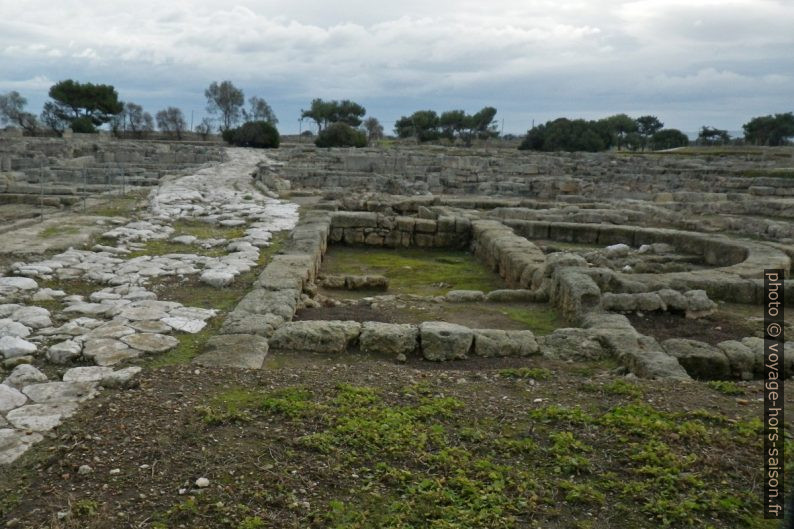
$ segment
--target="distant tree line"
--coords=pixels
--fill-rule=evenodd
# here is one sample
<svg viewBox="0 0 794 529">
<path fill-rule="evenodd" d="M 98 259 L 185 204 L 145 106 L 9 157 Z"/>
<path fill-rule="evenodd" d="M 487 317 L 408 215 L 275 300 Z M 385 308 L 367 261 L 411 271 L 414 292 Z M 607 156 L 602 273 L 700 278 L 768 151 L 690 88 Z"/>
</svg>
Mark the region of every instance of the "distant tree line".
<svg viewBox="0 0 794 529">
<path fill-rule="evenodd" d="M 183 112 L 180 108 L 171 106 L 159 111 L 153 116 L 140 105 L 133 102 L 121 102 L 113 85 L 82 83 L 69 79 L 57 83 L 50 88 L 49 93 L 51 100 L 46 102 L 39 117 L 25 110 L 28 100 L 16 91 L 0 94 L 0 124 L 19 127 L 28 135 L 52 134 L 61 135 L 67 128 L 77 133 L 96 133 L 99 127 L 107 124 L 114 135 L 137 138 L 148 138 L 157 129 L 168 136 L 181 140 L 189 128 Z M 264 99 L 254 96 L 248 100 L 249 108 L 244 108 L 244 93 L 229 81 L 211 83 L 205 92 L 207 100 L 207 111 L 216 119 L 204 118 L 194 131 L 206 140 L 212 132 L 217 121 L 219 133 L 230 130 L 243 120 L 247 122 L 264 122 L 275 127 L 278 121 L 271 107 Z"/>
<path fill-rule="evenodd" d="M 485 139 L 498 136 L 497 126 L 494 118 L 497 112 L 496 108 L 488 106 L 475 113 L 470 115 L 461 110 L 446 111 L 440 114 L 432 110 L 419 110 L 408 116 L 403 116 L 395 123 L 394 130 L 397 136 L 401 138 L 416 138 L 420 143 L 445 138 L 450 140 L 461 139 L 466 145 L 470 145 L 473 139 Z"/>
<path fill-rule="evenodd" d="M 54 84 L 39 116 L 26 111 L 27 99 L 16 91 L 0 94 L 0 124 L 20 128 L 26 135 L 61 134 L 68 128 L 77 133 L 93 133 L 106 124 L 115 135 L 136 138 L 148 138 L 156 129 L 170 137 L 182 139 L 189 130 L 206 139 L 217 130 L 228 142 L 240 145 L 278 146 L 277 118 L 268 102 L 256 95 L 246 100 L 243 91 L 228 80 L 212 82 L 205 91 L 208 114 L 196 127 L 188 126 L 182 109 L 171 106 L 151 114 L 134 102 L 122 102 L 113 85 L 84 83 L 68 79 Z M 657 116 L 647 115 L 633 118 L 625 114 L 618 114 L 597 120 L 559 118 L 531 128 L 521 141 L 519 149 L 547 151 L 582 151 L 668 149 L 689 145 L 689 138 L 678 129 L 666 129 Z M 398 138 L 413 138 L 420 142 L 440 140 L 459 141 L 469 146 L 476 139 L 486 139 L 500 136 L 495 119 L 497 109 L 487 105 L 476 113 L 468 114 L 463 110 L 451 110 L 439 113 L 433 110 L 420 110 L 395 121 L 394 132 Z M 384 128 L 374 116 L 366 117 L 366 108 L 351 100 L 325 100 L 315 97 L 307 110 L 301 110 L 301 120 L 309 119 L 317 125 L 315 144 L 321 147 L 341 146 L 360 147 L 384 137 Z M 794 135 L 794 113 L 789 112 L 753 118 L 743 125 L 743 138 L 732 139 L 727 131 L 709 126 L 702 126 L 694 143 L 701 145 L 722 145 L 739 142 L 762 146 L 777 146 L 790 144 Z"/>
<path fill-rule="evenodd" d="M 530 129 L 519 146 L 520 150 L 559 151 L 585 151 L 594 152 L 607 150 L 611 148 L 637 150 L 652 149 L 657 150 L 684 146 L 689 143 L 688 136 L 676 129 L 664 129 L 663 124 L 656 116 L 648 115 L 634 119 L 625 114 L 619 114 L 598 120 L 592 120 L 560 118 Z"/>
</svg>

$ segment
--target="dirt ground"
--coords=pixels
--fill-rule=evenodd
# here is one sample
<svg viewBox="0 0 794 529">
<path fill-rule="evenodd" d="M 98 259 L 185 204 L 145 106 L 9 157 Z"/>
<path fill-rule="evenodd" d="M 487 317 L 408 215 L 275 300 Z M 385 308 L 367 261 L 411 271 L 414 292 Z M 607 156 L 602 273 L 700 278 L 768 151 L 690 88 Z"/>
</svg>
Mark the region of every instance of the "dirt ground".
<svg viewBox="0 0 794 529">
<path fill-rule="evenodd" d="M 611 365 L 557 363 L 536 358 L 480 363 L 431 364 L 413 358 L 407 366 L 355 354 L 331 358 L 282 354 L 269 356 L 265 370 L 201 370 L 188 365 L 146 370 L 138 390 L 106 391 L 2 474 L 0 481 L 0 521 L 10 528 L 148 528 L 465 527 L 624 528 L 649 527 L 771 528 L 760 517 L 760 382 L 736 385 L 741 396 L 727 395 L 700 383 L 629 381 L 610 375 Z M 207 488 L 194 485 L 199 478 L 207 478 Z"/>
<path fill-rule="evenodd" d="M 720 304 L 717 311 L 712 315 L 697 319 L 688 319 L 683 314 L 663 313 L 644 313 L 640 316 L 636 313 L 627 315 L 632 324 L 638 332 L 651 336 L 660 341 L 672 338 L 683 338 L 696 340 L 715 345 L 720 342 L 728 340 L 740 340 L 746 337 L 763 337 L 763 320 L 760 306 L 748 306 L 729 304 Z M 787 316 L 786 321 L 787 326 L 786 331 L 788 337 L 794 329 L 794 316 Z"/>
</svg>

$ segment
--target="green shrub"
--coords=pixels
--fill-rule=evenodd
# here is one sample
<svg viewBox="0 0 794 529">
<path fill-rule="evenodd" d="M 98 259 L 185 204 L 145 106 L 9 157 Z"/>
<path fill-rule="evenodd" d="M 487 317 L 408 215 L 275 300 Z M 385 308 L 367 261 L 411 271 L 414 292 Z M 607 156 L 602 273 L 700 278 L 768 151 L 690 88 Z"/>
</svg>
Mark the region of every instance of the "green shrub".
<svg viewBox="0 0 794 529">
<path fill-rule="evenodd" d="M 651 136 L 651 144 L 653 149 L 660 150 L 688 146 L 689 140 L 685 134 L 676 129 L 662 129 Z"/>
<path fill-rule="evenodd" d="M 222 132 L 222 136 L 224 140 L 231 144 L 242 147 L 267 148 L 278 148 L 280 140 L 278 131 L 274 125 L 265 121 L 254 121 L 247 122 L 237 129 L 230 129 Z"/>
<path fill-rule="evenodd" d="M 322 148 L 333 147 L 356 147 L 358 148 L 367 146 L 367 139 L 365 133 L 355 129 L 348 125 L 343 123 L 334 123 L 319 133 L 318 137 L 315 141 L 315 145 Z"/>
<path fill-rule="evenodd" d="M 235 128 L 229 128 L 231 129 L 226 129 L 221 131 L 221 136 L 223 140 L 227 143 L 231 144 L 234 142 L 234 138 L 235 132 L 238 130 Z"/>
<path fill-rule="evenodd" d="M 90 117 L 82 117 L 75 119 L 71 122 L 70 127 L 74 133 L 96 133 L 97 130 L 93 122 Z"/>
</svg>

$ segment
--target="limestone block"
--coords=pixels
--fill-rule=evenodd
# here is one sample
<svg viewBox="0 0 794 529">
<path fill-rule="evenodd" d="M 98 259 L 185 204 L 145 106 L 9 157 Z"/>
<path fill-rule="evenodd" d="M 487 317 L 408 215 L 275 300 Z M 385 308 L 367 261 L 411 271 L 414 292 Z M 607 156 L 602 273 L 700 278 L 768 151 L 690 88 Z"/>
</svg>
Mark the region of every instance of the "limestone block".
<svg viewBox="0 0 794 529">
<path fill-rule="evenodd" d="M 361 331 L 361 324 L 353 321 L 331 321 L 317 320 L 315 321 L 306 321 L 288 322 L 275 331 L 270 340 L 270 346 L 275 349 L 288 351 L 292 350 L 323 353 L 342 353 L 349 347 L 355 344 Z"/>
<path fill-rule="evenodd" d="M 510 331 L 491 329 L 474 329 L 474 345 L 472 351 L 474 355 L 484 357 L 521 357 L 533 355 L 539 353 L 539 346 L 532 331 Z"/>
<path fill-rule="evenodd" d="M 675 338 L 662 341 L 662 346 L 667 353 L 677 359 L 691 377 L 706 380 L 719 380 L 728 378 L 731 372 L 729 360 L 725 353 L 716 347 L 696 340 Z"/>
<path fill-rule="evenodd" d="M 433 361 L 441 361 L 465 358 L 471 349 L 474 335 L 472 330 L 460 325 L 443 322 L 423 322 L 420 326 L 420 338 L 422 353 L 425 359 Z"/>
<path fill-rule="evenodd" d="M 361 351 L 368 353 L 383 353 L 393 355 L 408 354 L 414 351 L 418 345 L 419 330 L 417 326 L 408 324 L 394 324 L 375 322 L 365 322 L 362 326 L 361 334 L 359 339 Z"/>
</svg>

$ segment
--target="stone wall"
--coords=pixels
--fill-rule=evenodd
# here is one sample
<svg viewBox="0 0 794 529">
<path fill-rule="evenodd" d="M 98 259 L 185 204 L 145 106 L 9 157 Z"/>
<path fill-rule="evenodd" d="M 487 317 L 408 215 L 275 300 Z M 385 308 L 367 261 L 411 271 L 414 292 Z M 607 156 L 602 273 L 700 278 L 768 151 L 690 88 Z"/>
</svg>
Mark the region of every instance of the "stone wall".
<svg viewBox="0 0 794 529">
<path fill-rule="evenodd" d="M 182 171 L 208 162 L 222 160 L 223 147 L 216 144 L 154 141 L 138 141 L 103 139 L 92 135 L 78 135 L 74 139 L 52 138 L 0 138 L 0 194 L 16 194 L 41 193 L 42 183 L 46 195 L 66 195 L 80 193 L 85 188 L 90 192 L 106 191 L 109 186 L 117 187 L 123 185 L 156 185 L 163 175 Z"/>
<path fill-rule="evenodd" d="M 302 146 L 291 149 L 283 149 L 273 154 L 285 162 L 281 176 L 291 181 L 293 188 L 334 189 L 403 194 L 431 193 L 436 194 L 476 194 L 549 198 L 561 195 L 631 198 L 660 201 L 687 201 L 708 202 L 714 199 L 729 200 L 732 195 L 743 194 L 760 197 L 774 195 L 781 197 L 794 197 L 794 181 L 790 179 L 748 175 L 758 170 L 792 166 L 791 156 L 782 157 L 762 154 L 739 157 L 648 156 L 607 153 L 539 153 L 500 149 L 464 149 L 402 146 L 394 149 L 318 149 Z"/>
<path fill-rule="evenodd" d="M 371 212 L 349 211 L 338 211 L 332 214 L 330 237 L 331 243 L 361 244 L 390 247 L 451 248 L 461 249 L 468 247 L 471 236 L 471 221 L 462 217 L 442 216 L 435 219 L 400 216 L 390 216 Z"/>
</svg>

